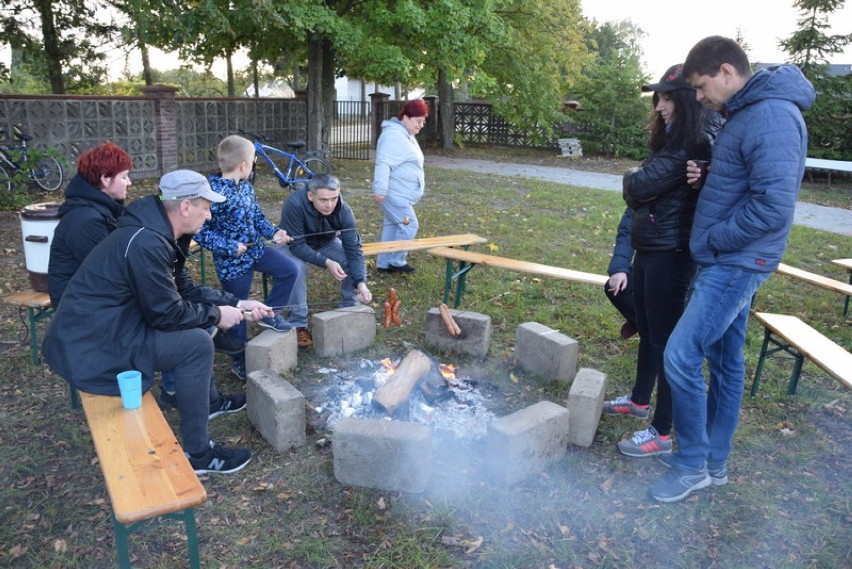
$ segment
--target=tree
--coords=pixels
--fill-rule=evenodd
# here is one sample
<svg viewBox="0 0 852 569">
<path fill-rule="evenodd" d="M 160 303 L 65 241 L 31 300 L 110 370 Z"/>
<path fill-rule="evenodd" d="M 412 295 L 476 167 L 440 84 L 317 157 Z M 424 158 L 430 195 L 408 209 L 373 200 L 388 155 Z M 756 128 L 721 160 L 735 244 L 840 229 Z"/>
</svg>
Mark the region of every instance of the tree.
<svg viewBox="0 0 852 569">
<path fill-rule="evenodd" d="M 622 156 L 638 159 L 646 155 L 644 128 L 649 111 L 648 99 L 641 96 L 641 85 L 648 82 L 649 77 L 641 71 L 641 49 L 638 41 L 644 32 L 629 21 L 599 24 L 593 21 L 586 39 L 589 47 L 595 54 L 595 60 L 588 65 L 576 90 L 576 97 L 582 109 L 574 115 L 586 151 L 607 156 Z"/>
<path fill-rule="evenodd" d="M 829 17 L 835 11 L 843 7 L 845 0 L 796 0 L 793 5 L 801 12 L 797 30 L 787 39 L 778 44 L 790 55 L 792 62 L 800 66 L 804 74 L 812 82 L 817 93 L 816 102 L 804 115 L 809 131 L 809 156 L 816 158 L 835 159 L 848 159 L 852 154 L 852 135 L 847 127 L 852 114 L 852 76 L 830 77 L 827 72 L 828 56 L 842 52 L 852 41 L 852 34 L 829 35 L 825 32 L 830 28 Z"/>
<path fill-rule="evenodd" d="M 7 0 L 0 9 L 0 21 L 5 32 L 4 41 L 13 48 L 22 50 L 28 63 L 27 71 L 40 73 L 42 78 L 50 87 L 50 93 L 59 94 L 84 90 L 104 80 L 106 72 L 103 62 L 104 57 L 95 42 L 111 38 L 117 29 L 112 24 L 99 21 L 98 15 L 103 14 L 104 2 L 87 0 Z M 14 80 L 15 69 L 10 74 Z"/>
</svg>

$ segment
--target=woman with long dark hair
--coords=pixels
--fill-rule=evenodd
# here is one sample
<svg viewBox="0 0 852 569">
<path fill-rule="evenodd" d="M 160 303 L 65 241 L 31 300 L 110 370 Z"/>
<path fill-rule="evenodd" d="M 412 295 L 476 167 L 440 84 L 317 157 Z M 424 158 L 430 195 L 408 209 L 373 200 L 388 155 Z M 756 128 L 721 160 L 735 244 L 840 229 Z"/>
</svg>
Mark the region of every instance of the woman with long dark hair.
<svg viewBox="0 0 852 569">
<path fill-rule="evenodd" d="M 687 183 L 687 160 L 710 160 L 712 140 L 721 123 L 718 115 L 711 116 L 696 99 L 694 89 L 682 77 L 680 64 L 671 67 L 658 83 L 642 86 L 644 92 L 653 92 L 649 144 L 651 153 L 640 166 L 625 173 L 623 181 L 623 196 L 632 216 L 630 230 L 631 244 L 634 250 L 632 280 L 637 329 L 640 338 L 635 382 L 632 393 L 604 403 L 604 413 L 646 419 L 650 416 L 650 401 L 655 385 L 657 389 L 657 405 L 650 426 L 618 442 L 618 448 L 623 454 L 636 457 L 652 456 L 671 451 L 672 409 L 671 393 L 663 365 L 663 355 L 668 338 L 684 310 L 689 285 L 696 271 L 688 247 L 693 216 L 699 191 Z M 626 276 L 622 279 L 610 279 L 610 286 L 616 283 L 626 284 Z"/>
</svg>

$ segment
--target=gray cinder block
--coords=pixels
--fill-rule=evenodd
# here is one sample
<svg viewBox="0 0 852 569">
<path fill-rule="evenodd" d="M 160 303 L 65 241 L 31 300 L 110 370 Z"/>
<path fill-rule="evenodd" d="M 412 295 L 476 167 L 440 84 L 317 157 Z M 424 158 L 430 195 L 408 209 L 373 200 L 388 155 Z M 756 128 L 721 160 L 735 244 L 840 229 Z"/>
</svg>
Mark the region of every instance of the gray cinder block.
<svg viewBox="0 0 852 569">
<path fill-rule="evenodd" d="M 337 424 L 334 431 L 332 447 L 335 478 L 343 484 L 414 493 L 422 492 L 428 485 L 433 470 L 432 431 L 425 425 L 410 422 L 367 419 L 343 418 Z"/>
<path fill-rule="evenodd" d="M 298 350 L 297 343 L 296 330 L 290 330 L 283 333 L 272 330 L 265 330 L 246 344 L 246 368 L 247 372 L 269 369 L 278 374 L 285 374 L 296 367 Z"/>
<path fill-rule="evenodd" d="M 462 332 L 460 336 L 451 336 L 446 330 L 440 318 L 439 308 L 435 307 L 430 309 L 427 313 L 425 343 L 442 351 L 478 357 L 486 357 L 489 348 L 491 332 L 491 317 L 484 314 L 474 312 L 452 309 L 450 311 Z"/>
<path fill-rule="evenodd" d="M 327 356 L 339 355 L 364 349 L 372 346 L 375 340 L 376 328 L 375 311 L 371 307 L 364 305 L 355 306 L 319 313 L 312 316 L 312 335 L 314 343 L 313 348 L 316 355 Z"/>
<path fill-rule="evenodd" d="M 588 368 L 582 368 L 578 372 L 569 392 L 567 406 L 570 412 L 569 442 L 578 446 L 587 447 L 591 445 L 598 427 L 603 407 L 606 375 L 598 371 Z"/>
<path fill-rule="evenodd" d="M 306 443 L 306 421 L 304 396 L 288 382 L 272 370 L 267 369 L 248 373 L 246 386 L 247 410 L 249 419 L 264 439 L 278 452 L 292 448 L 302 446 Z"/>
<path fill-rule="evenodd" d="M 509 484 L 517 482 L 532 474 L 539 472 L 555 461 L 561 459 L 567 451 L 569 432 L 569 410 L 553 402 L 543 401 L 512 414 L 495 420 L 488 426 L 487 439 L 488 460 L 491 472 L 497 480 Z"/>
<path fill-rule="evenodd" d="M 577 341 L 556 330 L 535 322 L 527 322 L 518 326 L 516 330 L 516 336 L 515 357 L 522 368 L 548 380 L 557 380 L 570 383 L 576 375 L 576 363 L 579 350 L 579 345 Z"/>
</svg>

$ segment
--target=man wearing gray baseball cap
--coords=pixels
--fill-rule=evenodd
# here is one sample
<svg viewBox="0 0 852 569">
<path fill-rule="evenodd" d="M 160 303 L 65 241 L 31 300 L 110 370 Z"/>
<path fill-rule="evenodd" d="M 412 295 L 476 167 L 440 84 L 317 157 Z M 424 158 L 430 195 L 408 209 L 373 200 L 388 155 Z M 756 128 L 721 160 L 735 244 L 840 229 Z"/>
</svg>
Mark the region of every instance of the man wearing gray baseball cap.
<svg viewBox="0 0 852 569">
<path fill-rule="evenodd" d="M 226 198 L 212 191 L 205 177 L 187 169 L 165 174 L 160 181 L 161 195 L 146 196 L 132 203 L 118 222 L 118 227 L 91 251 L 67 286 L 63 299 L 46 332 L 43 348 L 45 359 L 53 370 L 80 391 L 106 395 L 120 395 L 115 375 L 124 370 L 140 370 L 143 378 L 143 392 L 151 388 L 156 371 L 168 372 L 174 380 L 176 404 L 180 414 L 180 442 L 196 473 L 232 473 L 241 469 L 251 461 L 251 451 L 243 448 L 230 449 L 213 442 L 208 435 L 208 419 L 245 409 L 245 395 L 221 395 L 213 383 L 213 341 L 206 328 L 229 329 L 245 318 L 253 320 L 272 315 L 272 309 L 257 301 L 236 299 L 233 295 L 194 283 L 184 267 L 186 256 L 180 242 L 195 233 L 210 216 L 210 204 Z"/>
</svg>

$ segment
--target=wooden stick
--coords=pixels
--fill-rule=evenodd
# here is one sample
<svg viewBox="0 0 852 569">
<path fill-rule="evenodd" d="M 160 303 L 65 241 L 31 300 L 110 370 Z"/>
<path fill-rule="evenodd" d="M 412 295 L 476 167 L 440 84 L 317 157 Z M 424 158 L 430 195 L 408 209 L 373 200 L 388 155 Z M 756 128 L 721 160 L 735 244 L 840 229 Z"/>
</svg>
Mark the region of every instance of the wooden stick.
<svg viewBox="0 0 852 569">
<path fill-rule="evenodd" d="M 427 373 L 434 364 L 431 358 L 419 350 L 412 350 L 402 360 L 396 370 L 377 391 L 373 398 L 373 404 L 389 414 L 393 414 L 398 407 L 407 400 L 418 381 Z"/>
</svg>

